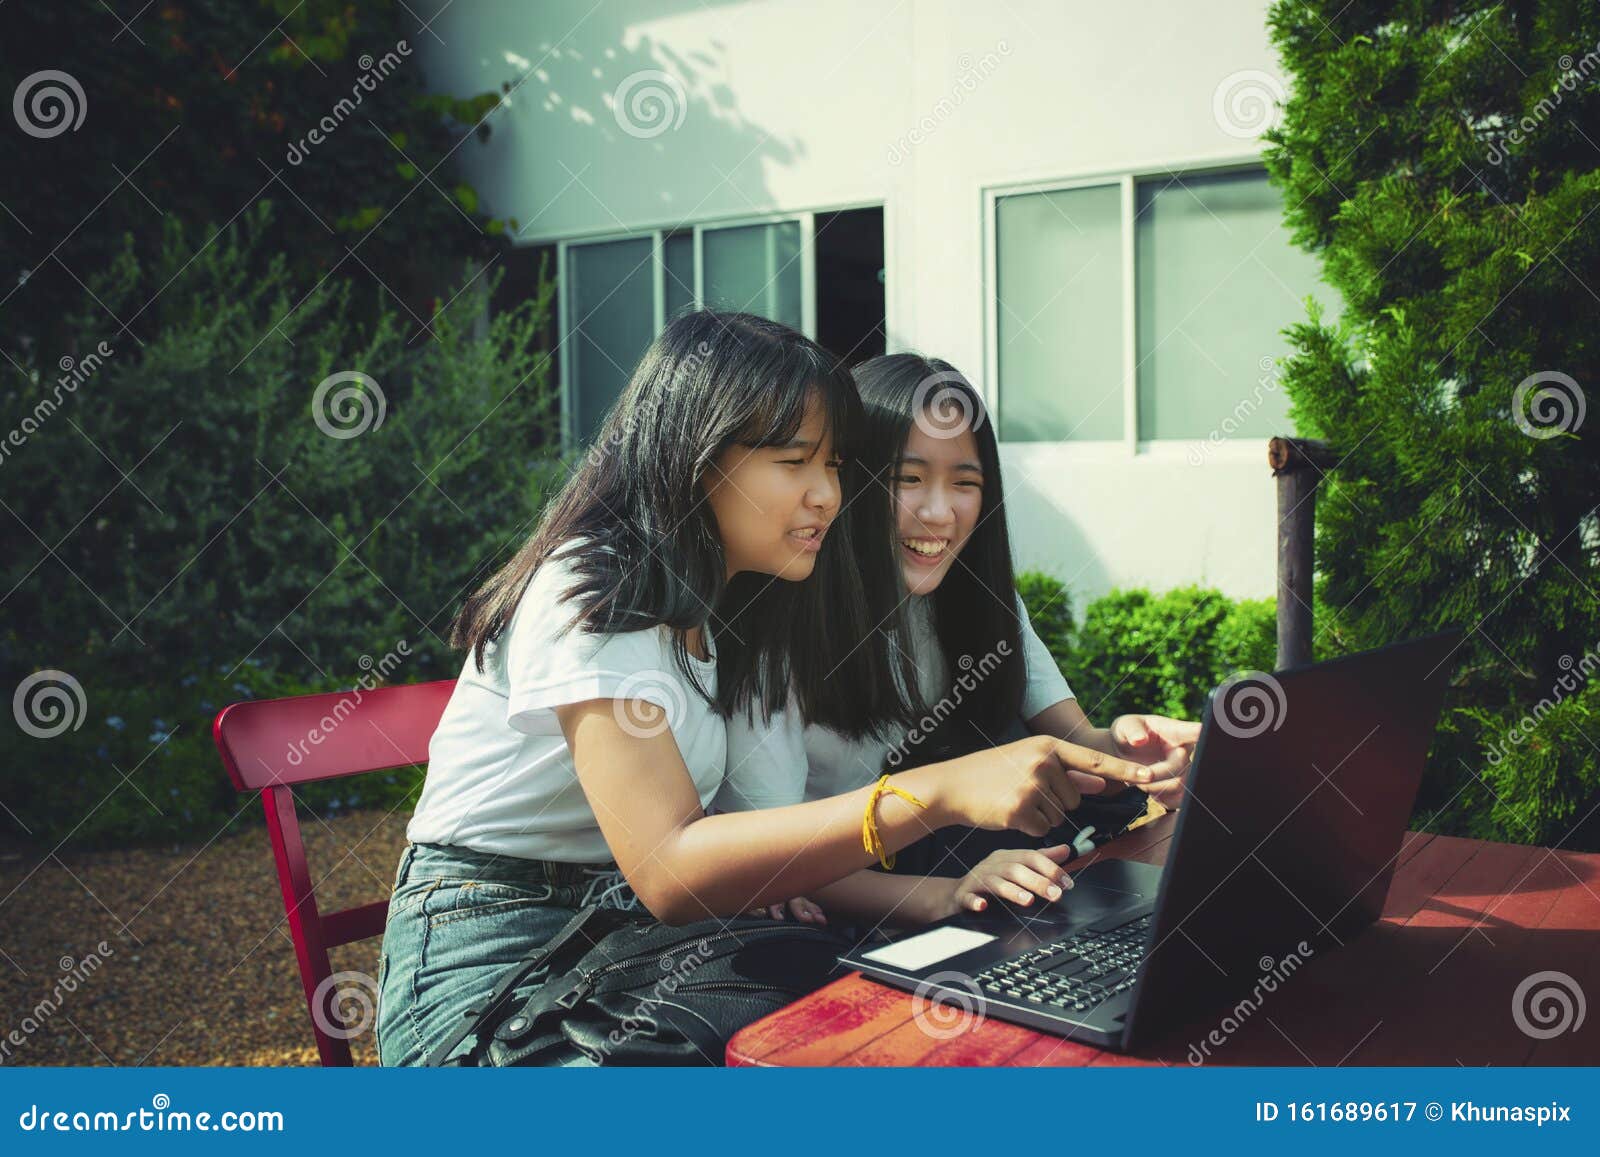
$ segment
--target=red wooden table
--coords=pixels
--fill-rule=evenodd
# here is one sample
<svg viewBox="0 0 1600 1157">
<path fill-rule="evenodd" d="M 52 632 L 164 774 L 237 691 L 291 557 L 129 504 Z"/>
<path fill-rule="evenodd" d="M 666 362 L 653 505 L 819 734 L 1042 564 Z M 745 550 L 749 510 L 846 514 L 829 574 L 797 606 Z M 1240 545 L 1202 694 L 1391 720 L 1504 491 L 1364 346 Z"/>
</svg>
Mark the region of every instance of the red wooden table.
<svg viewBox="0 0 1600 1157">
<path fill-rule="evenodd" d="M 1410 832 L 1403 846 L 1382 918 L 1340 949 L 1317 954 L 1216 1045 L 1206 1039 L 1232 1010 L 1208 1009 L 1131 1056 L 1110 1052 L 990 1018 L 973 1018 L 957 1036 L 926 1032 L 914 1017 L 912 994 L 880 984 L 855 972 L 739 1032 L 727 1046 L 727 1064 L 773 1066 L 1042 1066 L 1189 1064 L 1192 1046 L 1208 1043 L 1204 1063 L 1244 1065 L 1600 1065 L 1600 1009 L 1588 1010 L 1577 1024 L 1579 1006 L 1600 998 L 1600 856 Z M 1094 853 L 1163 864 L 1176 816 L 1168 815 Z M 1569 995 L 1568 1029 L 1542 1040 L 1517 1023 L 1541 1032 L 1555 1022 L 1528 1015 L 1542 1006 L 1532 993 L 1558 988 Z M 1540 973 L 1563 973 L 1527 984 L 1520 1018 L 1512 1005 L 1520 985 Z M 1545 1000 L 1544 1012 L 1561 1017 L 1560 1007 Z"/>
</svg>

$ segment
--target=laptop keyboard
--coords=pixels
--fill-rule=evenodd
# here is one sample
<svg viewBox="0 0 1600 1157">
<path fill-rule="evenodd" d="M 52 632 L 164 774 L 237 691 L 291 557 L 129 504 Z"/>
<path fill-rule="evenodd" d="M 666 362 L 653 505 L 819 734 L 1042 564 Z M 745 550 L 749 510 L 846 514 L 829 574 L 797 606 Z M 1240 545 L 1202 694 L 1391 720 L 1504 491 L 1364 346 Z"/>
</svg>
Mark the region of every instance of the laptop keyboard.
<svg viewBox="0 0 1600 1157">
<path fill-rule="evenodd" d="M 1146 915 L 1107 931 L 1082 930 L 1060 941 L 1043 943 L 1023 954 L 1008 958 L 978 973 L 973 979 L 992 996 L 1065 1010 L 1084 1011 L 1133 986 L 1152 916 Z"/>
</svg>

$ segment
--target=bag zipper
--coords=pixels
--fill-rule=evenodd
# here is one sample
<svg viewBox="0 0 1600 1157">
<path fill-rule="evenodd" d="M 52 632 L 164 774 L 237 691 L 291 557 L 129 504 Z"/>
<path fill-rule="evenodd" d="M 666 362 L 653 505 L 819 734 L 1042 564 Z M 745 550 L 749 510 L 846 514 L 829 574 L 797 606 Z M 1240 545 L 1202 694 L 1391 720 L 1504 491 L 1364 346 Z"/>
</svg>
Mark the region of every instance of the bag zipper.
<svg viewBox="0 0 1600 1157">
<path fill-rule="evenodd" d="M 796 996 L 808 995 L 808 991 L 790 986 L 773 985 L 750 982 L 726 981 L 728 982 L 708 982 L 704 984 L 682 986 L 675 991 L 680 992 L 741 991 L 775 992 Z"/>
</svg>

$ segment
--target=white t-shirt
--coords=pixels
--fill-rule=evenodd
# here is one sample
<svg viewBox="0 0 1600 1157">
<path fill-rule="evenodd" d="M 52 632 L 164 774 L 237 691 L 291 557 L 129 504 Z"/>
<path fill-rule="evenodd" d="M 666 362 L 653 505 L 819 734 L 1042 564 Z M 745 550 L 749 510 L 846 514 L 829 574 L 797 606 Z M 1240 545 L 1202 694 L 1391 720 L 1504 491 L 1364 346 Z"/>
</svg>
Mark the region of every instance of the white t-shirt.
<svg viewBox="0 0 1600 1157">
<path fill-rule="evenodd" d="M 540 565 L 501 637 L 487 646 L 481 675 L 470 653 L 429 747 L 429 766 L 419 803 L 406 831 L 409 841 L 461 846 L 483 852 L 564 862 L 597 863 L 614 859 L 582 788 L 553 707 L 604 697 L 624 701 L 643 700 L 660 705 L 704 807 L 715 797 L 726 767 L 726 723 L 683 675 L 674 658 L 669 628 L 661 627 L 603 636 L 567 627 L 579 607 L 559 599 L 577 581 L 563 554 Z M 716 694 L 715 651 L 709 660 L 693 660 L 705 692 Z"/>
<path fill-rule="evenodd" d="M 793 696 L 787 707 L 765 722 L 738 714 L 727 724 L 727 773 L 715 802 L 719 811 L 742 811 L 786 805 L 848 793 L 875 781 L 882 773 L 885 758 L 907 735 L 854 740 L 826 727 L 803 724 Z M 957 690 L 933 630 L 931 600 L 921 595 L 908 600 L 913 657 L 923 701 L 931 707 L 942 701 L 951 708 Z M 1020 715 L 1029 720 L 1054 704 L 1075 697 L 1045 644 L 1037 637 L 1019 597 L 1018 608 L 1026 680 Z M 971 655 L 972 664 L 962 672 L 978 680 L 994 658 Z M 919 730 L 925 735 L 935 721 L 928 718 Z"/>
</svg>

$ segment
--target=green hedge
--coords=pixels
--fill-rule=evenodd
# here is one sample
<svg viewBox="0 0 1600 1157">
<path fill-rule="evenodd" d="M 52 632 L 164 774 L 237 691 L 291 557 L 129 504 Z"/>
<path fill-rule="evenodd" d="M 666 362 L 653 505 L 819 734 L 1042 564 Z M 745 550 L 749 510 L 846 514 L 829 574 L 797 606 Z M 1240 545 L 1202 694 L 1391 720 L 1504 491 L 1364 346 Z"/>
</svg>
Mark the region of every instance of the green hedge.
<svg viewBox="0 0 1600 1157">
<path fill-rule="evenodd" d="M 1081 625 L 1076 623 L 1062 583 L 1040 572 L 1024 572 L 1016 583 L 1042 641 L 1049 647 L 1090 720 L 1102 727 L 1118 714 L 1138 712 L 1198 719 L 1207 696 L 1226 676 L 1245 670 L 1273 671 L 1275 656 L 1275 610 L 1272 600 L 1233 600 L 1213 589 L 1185 586 L 1157 595 L 1143 589 L 1116 590 L 1088 604 Z"/>
<path fill-rule="evenodd" d="M 0 397 L 13 424 L 37 413 L 0 467 L 15 532 L 0 559 L 0 589 L 11 590 L 0 635 L 0 676 L 8 695 L 39 670 L 64 671 L 82 690 L 72 729 L 44 739 L 18 724 L 0 750 L 0 835 L 75 846 L 211 836 L 245 806 L 226 781 L 209 733 L 215 712 L 233 700 L 353 688 L 379 664 L 388 682 L 454 678 L 462 660 L 441 638 L 467 590 L 519 546 L 562 467 L 553 457 L 557 417 L 550 361 L 536 343 L 550 306 L 550 281 L 528 286 L 524 305 L 488 320 L 485 305 L 496 278 L 462 273 L 460 296 L 443 296 L 426 318 L 392 305 L 371 318 L 351 307 L 352 281 L 294 285 L 284 262 L 262 252 L 273 210 L 263 202 L 221 235 L 170 226 L 159 258 L 146 262 L 130 245 L 110 268 L 89 279 L 70 350 L 37 350 L 27 373 L 0 377 Z M 415 773 L 341 780 L 305 793 L 310 806 L 402 805 L 417 785 Z M 318 387 L 343 370 L 370 378 L 343 405 Z M 82 377 L 53 410 L 35 411 L 41 398 L 54 398 L 65 356 Z M 109 319 L 142 310 L 150 335 L 139 346 Z"/>
</svg>

